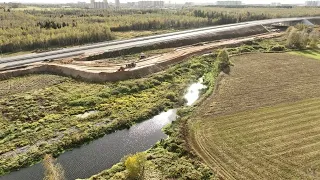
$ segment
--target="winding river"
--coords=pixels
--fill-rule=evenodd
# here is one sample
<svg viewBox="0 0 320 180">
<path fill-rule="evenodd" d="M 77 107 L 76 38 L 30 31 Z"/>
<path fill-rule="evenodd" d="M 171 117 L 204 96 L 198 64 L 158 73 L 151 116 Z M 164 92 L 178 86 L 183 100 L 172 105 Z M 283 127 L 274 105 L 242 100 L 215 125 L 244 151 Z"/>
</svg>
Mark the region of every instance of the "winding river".
<svg viewBox="0 0 320 180">
<path fill-rule="evenodd" d="M 65 171 L 65 175 L 68 180 L 80 178 L 87 178 L 104 170 L 110 168 L 121 160 L 124 156 L 138 152 L 144 151 L 150 148 L 158 141 L 167 137 L 167 135 L 162 132 L 162 128 L 173 121 L 177 119 L 177 110 L 171 109 L 143 122 L 136 124 L 129 129 L 121 130 L 111 134 L 108 134 L 103 137 L 93 141 L 80 147 L 64 153 L 58 157 L 58 161 L 63 167 Z M 42 180 L 44 176 L 44 169 L 40 163 L 0 177 L 0 180 Z M 191 107 L 199 97 L 201 89 L 205 88 L 202 78 L 198 82 L 191 85 L 188 89 L 184 98 L 187 100 L 187 105 Z"/>
</svg>

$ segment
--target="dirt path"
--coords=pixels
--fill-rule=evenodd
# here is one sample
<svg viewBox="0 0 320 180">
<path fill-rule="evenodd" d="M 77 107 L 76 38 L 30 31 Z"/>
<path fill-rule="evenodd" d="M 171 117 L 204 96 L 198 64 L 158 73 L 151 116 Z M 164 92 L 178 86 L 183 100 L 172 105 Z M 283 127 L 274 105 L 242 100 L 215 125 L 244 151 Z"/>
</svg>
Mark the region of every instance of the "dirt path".
<svg viewBox="0 0 320 180">
<path fill-rule="evenodd" d="M 192 119 L 193 134 L 190 138 L 190 145 L 203 160 L 223 179 L 254 179 L 310 177 L 304 165 L 309 163 L 308 167 L 315 168 L 310 160 L 303 161 L 309 157 L 320 158 L 311 147 L 315 148 L 320 129 L 314 126 L 319 119 L 314 118 L 318 110 L 318 100 L 307 100 L 320 97 L 320 62 L 315 60 L 283 53 L 284 54 L 251 54 L 231 58 L 234 64 L 229 75 L 222 74 L 216 92 L 202 103 Z M 279 104 L 289 104 L 289 107 L 281 106 L 274 109 L 261 110 L 262 107 L 276 106 Z M 297 144 L 306 149 L 297 148 Z M 303 113 L 307 113 L 306 117 L 302 117 Z M 300 152 L 300 157 L 294 154 Z"/>
<path fill-rule="evenodd" d="M 181 47 L 182 48 L 176 48 L 174 51 L 158 55 L 153 56 L 145 59 L 136 61 L 137 67 L 135 68 L 127 69 L 127 71 L 134 71 L 142 68 L 156 65 L 160 63 L 171 61 L 175 61 L 177 59 L 200 53 L 210 52 L 210 50 L 227 46 L 240 44 L 248 41 L 252 41 L 258 38 L 261 39 L 266 39 L 281 36 L 283 33 L 268 33 L 242 38 L 223 40 L 212 42 L 207 43 L 202 45 Z M 121 66 L 125 68 L 125 64 L 107 63 L 107 59 L 105 63 L 101 60 L 94 61 L 73 61 L 75 62 L 70 61 L 70 64 L 60 64 L 60 66 L 64 66 L 84 71 L 97 72 L 110 72 L 108 73 L 116 72 Z"/>
</svg>

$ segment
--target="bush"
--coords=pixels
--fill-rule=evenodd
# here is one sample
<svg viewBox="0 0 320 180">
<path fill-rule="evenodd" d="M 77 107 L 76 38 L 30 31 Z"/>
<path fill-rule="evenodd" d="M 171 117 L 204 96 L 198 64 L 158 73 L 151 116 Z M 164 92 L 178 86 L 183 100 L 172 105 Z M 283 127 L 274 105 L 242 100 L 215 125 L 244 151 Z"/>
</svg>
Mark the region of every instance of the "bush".
<svg viewBox="0 0 320 180">
<path fill-rule="evenodd" d="M 94 106 L 100 103 L 102 100 L 101 98 L 92 96 L 88 96 L 90 97 L 87 97 L 71 101 L 69 104 L 71 106 Z"/>
<path fill-rule="evenodd" d="M 302 49 L 306 48 L 308 40 L 308 32 L 307 34 L 306 30 L 300 31 L 297 30 L 299 29 L 293 28 L 292 29 L 289 33 L 287 41 L 287 46 L 288 48 L 297 49 Z"/>
<path fill-rule="evenodd" d="M 315 29 L 310 33 L 309 38 L 310 41 L 309 44 L 310 47 L 315 49 L 318 48 L 319 41 L 320 35 L 320 33 L 316 30 Z"/>
<path fill-rule="evenodd" d="M 59 163 L 56 163 L 56 160 L 51 156 L 53 155 L 45 155 L 43 163 L 43 165 L 45 169 L 45 175 L 44 180 L 62 180 L 66 179 L 64 175 L 64 171 L 62 167 Z"/>
<path fill-rule="evenodd" d="M 251 46 L 242 46 L 242 48 L 241 46 L 239 50 L 241 53 L 246 52 L 252 52 L 256 49 Z"/>
<path fill-rule="evenodd" d="M 216 61 L 218 67 L 217 67 L 219 71 L 222 71 L 227 68 L 231 65 L 229 58 L 228 52 L 224 49 L 225 50 L 221 50 L 218 55 L 217 59 L 217 63 Z"/>
<path fill-rule="evenodd" d="M 169 92 L 166 94 L 166 98 L 170 100 L 172 102 L 177 102 L 178 100 L 176 94 L 173 92 Z"/>
<path fill-rule="evenodd" d="M 129 179 L 142 179 L 142 178 L 144 175 L 145 166 L 146 162 L 146 154 L 144 153 L 138 153 L 134 155 L 128 157 L 125 162 L 126 170 L 128 171 L 128 175 Z"/>
<path fill-rule="evenodd" d="M 115 89 L 112 93 L 113 94 L 129 94 L 131 91 L 132 90 L 128 87 L 124 85 L 121 85 Z"/>
<path fill-rule="evenodd" d="M 286 50 L 285 46 L 279 45 L 280 44 L 269 47 L 269 50 L 268 51 L 278 52 L 285 51 Z"/>
</svg>

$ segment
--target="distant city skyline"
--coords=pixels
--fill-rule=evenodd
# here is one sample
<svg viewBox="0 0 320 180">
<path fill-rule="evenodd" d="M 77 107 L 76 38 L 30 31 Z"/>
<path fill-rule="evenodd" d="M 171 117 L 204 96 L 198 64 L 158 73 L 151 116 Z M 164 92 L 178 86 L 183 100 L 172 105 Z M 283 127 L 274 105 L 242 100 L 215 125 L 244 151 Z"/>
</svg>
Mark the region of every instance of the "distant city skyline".
<svg viewBox="0 0 320 180">
<path fill-rule="evenodd" d="M 306 0 L 266 0 L 262 1 L 252 0 L 243 0 L 242 2 L 246 4 L 269 4 L 273 2 L 275 2 L 285 4 L 304 4 Z M 85 2 L 90 3 L 90 0 L 48 0 L 44 3 L 50 3 L 54 4 L 61 3 L 70 3 Z M 174 4 L 175 3 L 177 3 L 182 4 L 186 2 L 203 3 L 214 3 L 217 1 L 207 0 L 171 0 L 170 2 Z M 45 2 L 42 0 L 0 0 L 0 3 L 6 2 L 10 2 L 29 3 L 43 3 Z M 121 3 L 132 2 L 136 2 L 141 0 L 120 0 Z M 107 1 L 113 3 L 116 1 L 114 0 L 109 0 Z M 170 0 L 165 0 L 165 3 L 168 3 L 169 1 Z M 98 1 L 103 1 L 101 0 L 95 0 Z"/>
</svg>

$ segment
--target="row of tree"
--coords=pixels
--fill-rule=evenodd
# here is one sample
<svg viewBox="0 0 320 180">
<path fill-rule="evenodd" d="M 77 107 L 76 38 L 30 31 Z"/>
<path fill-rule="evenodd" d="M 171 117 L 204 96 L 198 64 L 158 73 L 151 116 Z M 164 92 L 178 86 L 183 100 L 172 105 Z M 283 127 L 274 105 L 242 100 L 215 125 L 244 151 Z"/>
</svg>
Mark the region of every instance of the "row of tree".
<svg viewBox="0 0 320 180">
<path fill-rule="evenodd" d="M 71 10 L 60 9 L 50 10 L 40 10 L 12 11 L 9 13 L 0 12 L 0 53 L 13 52 L 23 50 L 29 50 L 59 46 L 66 46 L 110 40 L 115 38 L 112 32 L 120 32 L 150 30 L 185 29 L 232 23 L 270 18 L 279 17 L 302 16 L 315 16 L 320 15 L 319 8 L 294 8 L 289 11 L 285 9 L 274 8 L 270 9 L 266 8 L 243 8 L 239 9 L 229 8 L 205 7 L 203 8 L 187 8 L 179 10 L 120 10 L 116 11 L 110 10 L 83 10 L 79 9 Z"/>
<path fill-rule="evenodd" d="M 114 35 L 111 33 L 110 28 L 106 25 L 103 26 L 96 23 L 89 26 L 81 25 L 76 28 L 70 27 L 68 26 L 64 28 L 58 29 L 47 29 L 33 28 L 23 29 L 19 28 L 9 29 L 0 29 L 0 34 L 3 36 L 0 36 L 0 52 L 4 53 L 20 51 L 21 50 L 32 50 L 42 48 L 60 47 L 72 45 L 77 45 L 94 42 L 105 41 L 115 39 Z"/>
</svg>

